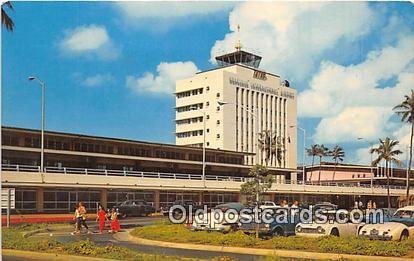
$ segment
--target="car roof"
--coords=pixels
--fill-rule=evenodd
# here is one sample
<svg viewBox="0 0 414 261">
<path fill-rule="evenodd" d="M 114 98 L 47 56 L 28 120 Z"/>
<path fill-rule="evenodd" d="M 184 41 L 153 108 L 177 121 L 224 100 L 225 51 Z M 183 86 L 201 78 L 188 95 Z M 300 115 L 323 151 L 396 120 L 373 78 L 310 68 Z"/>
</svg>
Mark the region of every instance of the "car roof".
<svg viewBox="0 0 414 261">
<path fill-rule="evenodd" d="M 397 211 L 403 210 L 404 211 L 414 211 L 414 206 L 404 206 L 406 207 L 399 208 Z"/>
</svg>

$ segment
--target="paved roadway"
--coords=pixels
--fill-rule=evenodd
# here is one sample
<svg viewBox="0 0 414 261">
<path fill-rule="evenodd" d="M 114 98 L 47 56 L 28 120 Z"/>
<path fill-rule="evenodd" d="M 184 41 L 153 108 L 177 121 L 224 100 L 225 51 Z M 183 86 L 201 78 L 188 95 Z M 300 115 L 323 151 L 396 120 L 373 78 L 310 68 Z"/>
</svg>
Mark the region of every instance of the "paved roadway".
<svg viewBox="0 0 414 261">
<path fill-rule="evenodd" d="M 105 245 L 112 244 L 116 246 L 122 246 L 145 253 L 152 254 L 156 254 L 174 256 L 203 259 L 209 259 L 220 256 L 228 256 L 244 261 L 249 261 L 264 260 L 264 256 L 250 255 L 246 254 L 228 253 L 199 250 L 180 249 L 143 245 L 126 241 L 122 241 L 116 238 L 111 234 L 106 233 L 102 234 L 95 233 L 91 234 L 73 235 L 70 234 L 70 227 L 64 230 L 50 233 L 40 233 L 33 236 L 38 237 L 52 237 L 61 242 L 72 242 L 82 240 L 89 239 L 98 245 Z M 123 228 L 128 228 L 153 224 L 154 222 L 162 220 L 162 218 L 150 218 L 147 217 L 143 218 L 128 218 L 120 221 Z M 9 256 L 3 256 L 3 260 L 17 261 L 24 260 L 29 260 L 29 259 L 21 259 Z M 89 222 L 90 226 L 94 232 L 98 229 L 95 223 Z M 124 230 L 119 233 L 129 233 Z M 285 259 L 289 261 L 293 259 Z M 33 260 L 37 259 L 30 259 Z"/>
</svg>

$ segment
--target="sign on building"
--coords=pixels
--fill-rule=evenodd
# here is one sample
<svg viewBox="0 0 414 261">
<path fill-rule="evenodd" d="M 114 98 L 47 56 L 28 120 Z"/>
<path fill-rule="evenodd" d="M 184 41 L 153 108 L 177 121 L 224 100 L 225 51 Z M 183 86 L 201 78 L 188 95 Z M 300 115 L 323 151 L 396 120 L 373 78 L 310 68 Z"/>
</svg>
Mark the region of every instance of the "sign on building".
<svg viewBox="0 0 414 261">
<path fill-rule="evenodd" d="M 1 207 L 2 209 L 6 209 L 8 208 L 9 194 L 10 196 L 10 209 L 15 209 L 15 188 L 2 188 L 1 191 Z"/>
</svg>

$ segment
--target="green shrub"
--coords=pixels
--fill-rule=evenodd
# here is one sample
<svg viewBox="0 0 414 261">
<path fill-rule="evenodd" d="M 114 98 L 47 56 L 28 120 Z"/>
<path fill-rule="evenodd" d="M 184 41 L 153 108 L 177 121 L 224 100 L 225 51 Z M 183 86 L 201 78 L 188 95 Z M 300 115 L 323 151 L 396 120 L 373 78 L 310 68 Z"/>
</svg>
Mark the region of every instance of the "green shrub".
<svg viewBox="0 0 414 261">
<path fill-rule="evenodd" d="M 414 240 L 408 240 L 404 242 L 394 242 L 370 240 L 356 237 L 337 237 L 329 236 L 320 238 L 300 237 L 296 236 L 288 237 L 273 237 L 269 239 L 257 239 L 251 235 L 247 235 L 240 231 L 224 234 L 218 232 L 192 231 L 187 228 L 183 225 L 165 224 L 158 224 L 156 225 L 138 228 L 131 232 L 132 235 L 148 239 L 182 243 L 193 243 L 225 246 L 248 247 L 253 247 L 271 249 L 301 250 L 306 251 L 346 254 L 352 254 L 380 256 L 403 256 L 414 249 Z"/>
</svg>

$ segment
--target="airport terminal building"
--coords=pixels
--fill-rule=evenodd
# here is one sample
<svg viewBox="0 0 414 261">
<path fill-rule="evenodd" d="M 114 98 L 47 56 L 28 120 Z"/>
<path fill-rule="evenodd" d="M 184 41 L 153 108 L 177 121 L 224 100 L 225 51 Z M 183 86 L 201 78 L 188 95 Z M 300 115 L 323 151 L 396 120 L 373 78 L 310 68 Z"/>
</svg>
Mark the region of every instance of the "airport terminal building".
<svg viewBox="0 0 414 261">
<path fill-rule="evenodd" d="M 241 184 L 247 181 L 249 171 L 254 164 L 259 163 L 266 166 L 275 178 L 275 183 L 267 192 L 263 199 L 277 202 L 282 200 L 308 202 L 329 201 L 344 207 L 352 206 L 357 196 L 365 201 L 375 199 L 378 207 L 384 206 L 387 193 L 383 176 L 373 176 L 375 186 L 370 186 L 367 169 L 363 168 L 364 174 L 360 176 L 350 176 L 361 172 L 361 168 L 335 166 L 336 177 L 347 177 L 343 179 L 330 180 L 331 166 L 311 167 L 306 170 L 306 183 L 301 182 L 303 173 L 297 166 L 297 149 L 296 118 L 297 94 L 290 84 L 276 75 L 258 69 L 261 57 L 238 49 L 234 52 L 217 57 L 218 68 L 198 73 L 193 77 L 176 82 L 176 145 L 49 131 L 45 132 L 44 170 L 40 168 L 41 134 L 39 130 L 6 127 L 2 127 L 2 156 L 1 175 L 2 187 L 16 189 L 16 213 L 40 212 L 69 213 L 78 201 L 84 201 L 89 209 L 95 209 L 97 202 L 108 208 L 126 200 L 144 200 L 154 205 L 155 209 L 166 208 L 177 200 L 191 200 L 211 206 L 226 202 L 243 201 L 243 196 L 239 193 Z M 398 175 L 392 179 L 390 194 L 396 206 L 398 197 L 406 193 L 398 171 Z M 205 180 L 202 175 L 203 163 L 203 144 L 206 148 L 205 161 Z"/>
</svg>

